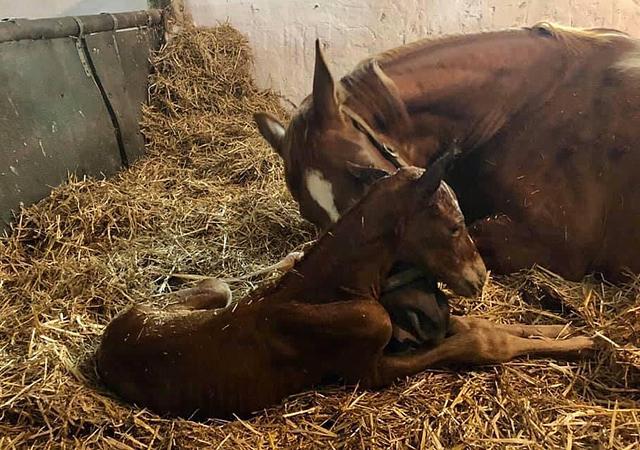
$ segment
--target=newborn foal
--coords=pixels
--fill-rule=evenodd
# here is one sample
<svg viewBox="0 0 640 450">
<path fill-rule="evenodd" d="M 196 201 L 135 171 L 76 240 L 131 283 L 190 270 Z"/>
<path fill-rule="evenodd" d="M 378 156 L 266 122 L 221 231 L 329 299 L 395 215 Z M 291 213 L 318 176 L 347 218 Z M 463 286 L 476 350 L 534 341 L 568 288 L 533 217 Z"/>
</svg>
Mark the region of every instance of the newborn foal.
<svg viewBox="0 0 640 450">
<path fill-rule="evenodd" d="M 384 351 L 392 336 L 392 325 L 389 314 L 379 301 L 383 284 L 395 261 L 402 261 L 424 269 L 453 286 L 462 286 L 466 290 L 484 280 L 484 267 L 465 229 L 459 230 L 441 208 L 442 195 L 450 195 L 441 184 L 445 162 L 444 158 L 425 172 L 416 168 L 404 168 L 374 183 L 368 193 L 319 239 L 292 271 L 286 274 L 274 285 L 254 292 L 246 298 L 227 306 L 228 292 L 212 281 L 191 291 L 184 304 L 167 311 L 136 305 L 112 321 L 106 328 L 97 356 L 98 372 L 106 385 L 126 400 L 157 412 L 184 416 L 217 417 L 244 416 L 280 401 L 287 396 L 320 383 L 329 376 L 338 376 L 347 383 L 372 388 L 388 385 L 398 378 L 417 373 L 429 367 L 452 362 L 482 363 L 507 360 L 522 354 L 578 352 L 592 347 L 592 339 L 581 337 L 559 341 L 525 339 L 532 328 L 524 326 L 495 328 L 484 323 L 457 317 L 452 324 L 453 335 L 433 349 L 426 347 L 404 354 L 390 354 Z M 563 326 L 539 326 L 532 329 L 548 337 L 557 337 Z M 443 232 L 455 226 L 456 233 Z"/>
</svg>

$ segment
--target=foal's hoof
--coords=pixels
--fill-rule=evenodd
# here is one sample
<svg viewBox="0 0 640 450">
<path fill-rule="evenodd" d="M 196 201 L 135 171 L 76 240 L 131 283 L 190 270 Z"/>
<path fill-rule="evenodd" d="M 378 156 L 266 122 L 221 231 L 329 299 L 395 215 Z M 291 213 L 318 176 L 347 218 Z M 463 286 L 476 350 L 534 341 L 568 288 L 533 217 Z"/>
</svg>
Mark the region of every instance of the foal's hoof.
<svg viewBox="0 0 640 450">
<path fill-rule="evenodd" d="M 565 341 L 571 342 L 572 348 L 567 355 L 567 359 L 574 359 L 581 360 L 594 359 L 599 351 L 603 348 L 599 344 L 600 339 L 596 339 L 584 336 L 580 336 L 568 339 Z"/>
<path fill-rule="evenodd" d="M 303 258 L 304 254 L 303 252 L 291 252 L 279 263 L 277 269 L 283 272 L 287 272 L 292 270 L 297 262 Z"/>
</svg>

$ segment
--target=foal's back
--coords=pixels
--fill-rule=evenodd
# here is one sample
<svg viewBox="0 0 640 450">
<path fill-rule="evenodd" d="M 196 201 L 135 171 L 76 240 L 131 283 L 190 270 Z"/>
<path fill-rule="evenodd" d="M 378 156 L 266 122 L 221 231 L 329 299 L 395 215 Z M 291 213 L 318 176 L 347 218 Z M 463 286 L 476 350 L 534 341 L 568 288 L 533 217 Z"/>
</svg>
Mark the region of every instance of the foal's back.
<svg viewBox="0 0 640 450">
<path fill-rule="evenodd" d="M 302 380 L 297 381 L 295 371 L 278 364 L 278 343 L 269 320 L 270 313 L 263 302 L 243 302 L 218 310 L 177 310 L 169 312 L 143 306 L 135 306 L 112 321 L 106 330 L 98 354 L 98 369 L 105 384 L 129 402 L 148 407 L 158 413 L 188 417 L 194 414 L 210 417 L 225 417 L 231 411 L 239 415 L 246 415 L 301 388 Z"/>
</svg>

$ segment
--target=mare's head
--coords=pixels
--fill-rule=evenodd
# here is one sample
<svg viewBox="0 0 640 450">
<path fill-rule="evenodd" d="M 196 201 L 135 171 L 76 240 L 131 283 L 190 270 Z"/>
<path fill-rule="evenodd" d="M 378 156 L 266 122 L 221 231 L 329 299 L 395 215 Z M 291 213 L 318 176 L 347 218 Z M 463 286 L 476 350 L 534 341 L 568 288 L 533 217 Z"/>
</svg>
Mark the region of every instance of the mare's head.
<svg viewBox="0 0 640 450">
<path fill-rule="evenodd" d="M 301 215 L 321 229 L 325 229 L 337 220 L 343 212 L 361 198 L 372 180 L 361 178 L 357 172 L 358 167 L 375 167 L 388 171 L 395 170 L 394 153 L 378 139 L 379 133 L 370 127 L 368 122 L 348 108 L 341 99 L 344 92 L 340 86 L 336 86 L 326 63 L 318 40 L 316 46 L 316 59 L 312 94 L 307 97 L 292 117 L 287 129 L 275 118 L 267 114 L 256 114 L 254 118 L 262 135 L 283 159 L 287 185 L 292 195 L 299 205 Z M 406 112 L 396 97 L 382 101 L 381 107 L 392 117 L 406 116 Z M 379 84 L 371 88 L 376 92 L 388 92 L 393 83 L 375 66 Z M 368 121 L 375 124 L 376 117 Z M 387 142 L 395 148 L 397 143 Z M 371 94 L 370 98 L 382 98 Z"/>
<path fill-rule="evenodd" d="M 405 129 L 408 122 L 407 113 L 397 95 L 375 96 L 377 92 L 394 93 L 394 85 L 375 64 L 371 68 L 376 74 L 369 98 L 381 99 L 377 109 L 387 112 L 384 120 L 373 117 L 363 119 L 364 109 L 360 108 L 360 116 L 342 102 L 343 90 L 337 88 L 327 66 L 319 41 L 317 41 L 313 92 L 294 114 L 286 130 L 278 120 L 266 114 L 256 114 L 255 119 L 261 133 L 284 161 L 286 183 L 292 195 L 299 205 L 302 216 L 322 229 L 326 229 L 362 197 L 377 180 L 395 171 L 402 163 L 383 141 L 395 148 L 402 146 L 402 138 L 391 142 L 390 133 L 384 136 L 378 130 L 388 128 L 396 131 Z M 406 216 L 402 247 L 407 256 L 406 262 L 414 262 L 447 284 L 459 295 L 474 295 L 480 290 L 486 276 L 486 270 L 473 242 L 468 234 L 455 194 L 442 180 L 446 163 L 453 156 L 445 151 L 445 156 L 424 173 L 419 168 L 404 168 L 387 183 L 397 184 L 398 195 L 391 200 L 399 207 L 398 212 Z"/>
<path fill-rule="evenodd" d="M 473 296 L 480 292 L 486 279 L 486 268 L 469 234 L 455 194 L 451 188 L 442 180 L 448 163 L 454 156 L 448 151 L 426 170 L 415 167 L 403 167 L 390 175 L 378 169 L 360 168 L 361 172 L 369 171 L 368 176 L 376 180 L 356 208 L 361 216 L 356 218 L 361 222 L 362 228 L 351 231 L 362 235 L 391 237 L 393 260 L 412 265 L 446 283 L 458 295 Z"/>
</svg>

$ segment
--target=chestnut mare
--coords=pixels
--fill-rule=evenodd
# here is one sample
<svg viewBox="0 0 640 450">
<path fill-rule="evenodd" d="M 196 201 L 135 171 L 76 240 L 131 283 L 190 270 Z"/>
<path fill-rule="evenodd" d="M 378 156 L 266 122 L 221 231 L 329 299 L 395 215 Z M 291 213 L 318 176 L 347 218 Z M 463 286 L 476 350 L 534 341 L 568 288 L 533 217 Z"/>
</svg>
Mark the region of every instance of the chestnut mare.
<svg viewBox="0 0 640 450">
<path fill-rule="evenodd" d="M 564 326 L 495 326 L 481 319 L 451 317 L 450 336 L 437 346 L 424 346 L 411 352 L 397 353 L 384 351 L 392 336 L 390 315 L 379 301 L 382 285 L 394 262 L 400 261 L 426 268 L 454 286 L 477 283 L 484 266 L 463 224 L 454 236 L 449 229 L 459 224 L 459 215 L 442 210 L 442 199 L 450 198 L 449 190 L 442 183 L 444 157 L 426 170 L 406 167 L 374 183 L 368 193 L 322 236 L 297 264 L 273 286 L 262 289 L 235 303 L 229 303 L 229 290 L 217 279 L 183 292 L 184 302 L 166 310 L 135 305 L 108 324 L 97 353 L 97 370 L 106 385 L 126 400 L 160 413 L 190 417 L 241 417 L 281 401 L 284 397 L 336 377 L 365 388 L 382 387 L 397 379 L 443 363 L 481 363 L 505 361 L 522 354 L 575 355 L 593 347 L 593 340 L 583 337 L 558 340 L 527 339 L 533 334 L 556 338 Z M 422 304 L 425 296 L 433 296 L 426 286 L 405 285 L 399 298 Z M 472 273 L 472 280 L 463 280 L 459 273 Z M 438 252 L 450 253 L 450 257 L 432 258 Z M 405 314 L 408 308 L 401 305 L 400 314 Z M 417 336 L 425 326 L 418 325 Z M 386 301 L 394 301 L 391 293 Z"/>
<path fill-rule="evenodd" d="M 313 91 L 293 116 L 286 131 L 277 119 L 262 113 L 254 116 L 261 133 L 284 160 L 287 184 L 305 218 L 324 229 L 365 192 L 373 170 L 391 171 L 403 164 L 427 167 L 443 152 L 456 148 L 462 155 L 445 179 L 458 195 L 471 234 L 488 268 L 497 273 L 509 273 L 538 264 L 572 280 L 580 280 L 586 273 L 599 272 L 612 282 L 623 281 L 625 269 L 640 272 L 640 185 L 638 178 L 640 159 L 640 42 L 619 31 L 604 29 L 573 29 L 542 23 L 533 27 L 416 42 L 369 58 L 335 84 L 317 42 Z"/>
</svg>

